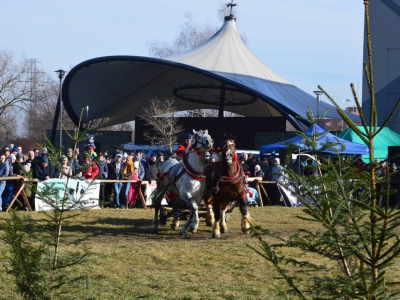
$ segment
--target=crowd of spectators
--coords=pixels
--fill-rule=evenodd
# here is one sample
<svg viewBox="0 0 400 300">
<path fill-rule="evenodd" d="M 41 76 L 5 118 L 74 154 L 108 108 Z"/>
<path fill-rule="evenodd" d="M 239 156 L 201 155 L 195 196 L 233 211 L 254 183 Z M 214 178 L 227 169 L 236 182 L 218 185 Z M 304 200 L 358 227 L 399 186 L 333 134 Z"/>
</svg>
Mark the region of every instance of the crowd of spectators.
<svg viewBox="0 0 400 300">
<path fill-rule="evenodd" d="M 135 180 L 156 181 L 160 168 L 164 162 L 164 152 L 153 152 L 147 158 L 141 150 L 126 152 L 115 149 L 115 153 L 111 154 L 107 152 L 97 153 L 94 144 L 86 144 L 82 153 L 79 148 L 74 149 L 68 148 L 56 162 L 50 161 L 47 148 L 28 150 L 24 156 L 22 146 L 15 145 L 5 146 L 1 149 L 0 162 L 0 177 L 24 176 L 30 172 L 33 178 L 43 181 L 54 178 L 63 179 L 73 176 L 79 179 L 101 179 L 99 199 L 102 207 L 107 206 L 118 209 L 136 207 L 140 207 L 142 202 L 136 201 L 137 191 L 136 185 L 129 182 L 120 182 L 116 180 Z M 273 160 L 269 161 L 266 159 L 260 162 L 250 154 L 242 153 L 239 159 L 245 175 L 252 177 L 261 177 L 265 180 L 273 180 L 273 169 L 281 166 L 275 166 Z M 0 181 L 0 206 L 4 211 L 11 201 L 19 183 L 15 180 Z M 174 157 L 180 160 L 190 140 L 189 134 L 173 154 L 165 159 Z M 31 207 L 34 207 L 34 195 L 27 190 L 26 191 Z M 206 152 L 206 165 L 216 159 L 211 157 L 209 152 Z M 144 198 L 148 195 L 144 184 L 141 188 Z M 107 180 L 113 181 L 108 184 Z"/>
<path fill-rule="evenodd" d="M 22 147 L 18 145 L 3 146 L 0 153 L 0 177 L 19 176 L 24 176 L 27 172 L 31 172 L 33 178 L 40 180 L 48 180 L 52 178 L 64 179 L 71 176 L 81 179 L 101 179 L 99 199 L 103 208 L 107 203 L 110 208 L 124 208 L 141 207 L 141 202 L 136 200 L 138 191 L 136 185 L 129 182 L 118 182 L 118 180 L 144 180 L 150 182 L 157 180 L 157 176 L 164 161 L 164 152 L 153 152 L 147 158 L 141 150 L 126 153 L 117 149 L 112 155 L 107 152 L 97 153 L 93 144 L 86 145 L 83 154 L 78 148 L 74 149 L 68 148 L 56 163 L 50 162 L 46 148 L 28 150 L 24 156 Z M 269 157 L 256 158 L 251 153 L 238 153 L 240 165 L 246 177 L 262 177 L 263 181 L 275 182 L 282 179 L 282 167 L 279 160 L 273 152 Z M 14 193 L 19 183 L 14 180 L 4 181 L 0 180 L 0 209 L 5 210 L 12 200 Z M 317 175 L 312 160 L 308 160 L 305 168 L 298 159 L 291 166 L 295 174 L 308 176 Z M 273 205 L 279 205 L 281 195 L 276 184 L 264 184 Z M 353 169 L 355 174 L 368 170 L 371 167 L 360 158 L 354 161 Z M 165 159 L 175 158 L 180 159 L 191 138 L 187 136 L 184 141 L 173 154 Z M 385 177 L 386 169 L 386 162 L 382 161 L 375 170 L 377 177 Z M 206 152 L 206 165 L 215 160 Z M 26 191 L 29 200 L 32 207 L 34 195 Z M 146 185 L 142 185 L 141 190 L 144 196 L 147 197 Z M 377 187 L 380 191 L 386 188 L 381 182 Z M 396 177 L 391 177 L 394 188 Z M 113 181 L 108 184 L 107 180 Z M 391 166 L 396 169 L 395 165 Z"/>
<path fill-rule="evenodd" d="M 29 150 L 25 157 L 22 147 L 17 145 L 3 146 L 0 151 L 0 207 L 4 212 L 12 200 L 15 191 L 20 183 L 15 180 L 5 180 L 1 181 L 1 177 L 25 176 L 30 172 L 32 177 L 42 181 L 48 180 L 53 178 L 64 179 L 68 177 L 74 176 L 79 179 L 85 179 L 90 180 L 97 179 L 108 180 L 106 179 L 123 180 L 146 180 L 151 181 L 156 180 L 156 175 L 164 160 L 164 154 L 160 152 L 158 153 L 152 153 L 148 161 L 141 150 L 129 153 L 117 150 L 114 154 L 110 155 L 106 152 L 102 153 L 96 153 L 94 145 L 85 145 L 84 153 L 80 153 L 79 148 L 74 149 L 68 148 L 65 153 L 55 162 L 51 162 L 46 148 Z M 106 183 L 102 182 L 100 185 L 100 193 L 99 197 L 103 208 L 105 203 L 109 203 L 109 206 L 113 208 L 122 208 L 133 207 L 140 204 L 135 202 L 136 196 L 136 186 L 128 182 L 116 182 Z M 33 207 L 33 202 L 34 196 L 27 189 L 26 191 L 31 207 Z M 146 194 L 145 186 L 143 186 L 143 193 Z"/>
</svg>

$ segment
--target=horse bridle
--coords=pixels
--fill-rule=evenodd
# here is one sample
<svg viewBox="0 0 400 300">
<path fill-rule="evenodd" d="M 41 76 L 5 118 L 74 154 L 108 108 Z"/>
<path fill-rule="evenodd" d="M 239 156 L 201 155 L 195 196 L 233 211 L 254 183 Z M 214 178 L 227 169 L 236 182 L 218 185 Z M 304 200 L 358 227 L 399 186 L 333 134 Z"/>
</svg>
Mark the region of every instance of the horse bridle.
<svg viewBox="0 0 400 300">
<path fill-rule="evenodd" d="M 198 147 L 199 141 L 198 142 L 198 137 L 202 134 L 204 135 L 204 133 L 201 133 L 201 134 L 195 135 L 194 141 L 192 145 L 189 145 L 188 153 L 196 152 L 203 147 L 207 147 L 205 149 L 205 151 L 209 151 L 212 148 L 211 143 L 208 146 L 204 145 L 201 142 L 201 147 Z"/>
<path fill-rule="evenodd" d="M 226 140 L 224 141 L 224 145 L 223 148 L 225 148 L 231 145 L 235 146 L 235 142 L 231 139 Z"/>
</svg>

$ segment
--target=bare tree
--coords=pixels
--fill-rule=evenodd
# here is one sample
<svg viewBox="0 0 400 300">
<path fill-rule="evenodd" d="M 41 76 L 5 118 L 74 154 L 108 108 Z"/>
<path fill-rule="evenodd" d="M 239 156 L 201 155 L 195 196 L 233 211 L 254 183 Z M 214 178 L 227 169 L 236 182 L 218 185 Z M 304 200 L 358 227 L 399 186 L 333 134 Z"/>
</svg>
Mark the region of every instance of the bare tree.
<svg viewBox="0 0 400 300">
<path fill-rule="evenodd" d="M 17 136 L 17 127 L 18 129 L 17 122 L 17 113 L 13 110 L 9 110 L 9 112 L 2 114 L 0 118 L 0 140 L 4 140 L 5 142 L 9 142 Z"/>
<path fill-rule="evenodd" d="M 22 59 L 20 62 L 16 62 L 13 53 L 5 51 L 0 51 L 0 130 L 4 132 L 7 136 L 10 132 L 9 120 L 18 112 L 25 109 L 30 100 L 29 97 L 29 84 L 27 80 L 27 76 L 29 72 L 29 63 L 26 59 Z"/>
<path fill-rule="evenodd" d="M 134 131 L 134 121 L 129 121 L 131 122 L 127 122 L 119 124 L 106 127 L 102 127 L 102 130 L 113 131 Z"/>
<path fill-rule="evenodd" d="M 212 109 L 193 109 L 195 110 L 191 110 L 183 111 L 182 114 L 183 117 L 218 117 L 218 110 Z M 224 111 L 224 117 L 243 117 L 243 115 L 227 111 Z"/>
<path fill-rule="evenodd" d="M 185 23 L 181 26 L 181 30 L 178 32 L 177 36 L 171 43 L 161 42 L 154 41 L 149 44 L 149 55 L 153 57 L 162 58 L 168 57 L 188 50 L 195 47 L 200 44 L 204 42 L 214 35 L 218 31 L 219 27 L 208 24 L 201 26 L 198 25 L 192 21 L 192 17 L 190 13 L 186 13 L 186 19 Z M 230 8 L 223 4 L 222 3 L 218 13 L 219 18 L 223 20 L 225 16 L 229 14 Z M 246 36 L 242 34 L 241 37 L 243 42 L 246 44 L 247 42 Z"/>
<path fill-rule="evenodd" d="M 56 108 L 59 90 L 58 85 L 55 80 L 49 83 L 46 87 L 40 89 L 36 89 L 33 98 L 34 100 L 30 106 L 28 107 L 25 119 L 25 124 L 24 124 L 26 135 L 30 137 L 35 140 L 39 144 L 45 144 L 45 140 L 42 134 L 51 129 L 53 123 L 55 110 Z M 72 123 L 67 114 L 63 112 L 63 123 L 68 124 Z"/>
<path fill-rule="evenodd" d="M 183 127 L 177 123 L 179 118 L 175 117 L 177 110 L 174 105 L 174 99 L 169 99 L 161 100 L 157 98 L 149 99 L 150 104 L 150 108 L 143 108 L 143 114 L 141 118 L 144 120 L 145 124 L 151 128 L 150 130 L 146 130 L 142 133 L 146 139 L 150 140 L 154 143 L 160 145 L 168 146 L 170 151 L 172 152 L 172 146 L 177 143 L 178 138 L 177 137 L 178 134 L 183 131 Z"/>
</svg>

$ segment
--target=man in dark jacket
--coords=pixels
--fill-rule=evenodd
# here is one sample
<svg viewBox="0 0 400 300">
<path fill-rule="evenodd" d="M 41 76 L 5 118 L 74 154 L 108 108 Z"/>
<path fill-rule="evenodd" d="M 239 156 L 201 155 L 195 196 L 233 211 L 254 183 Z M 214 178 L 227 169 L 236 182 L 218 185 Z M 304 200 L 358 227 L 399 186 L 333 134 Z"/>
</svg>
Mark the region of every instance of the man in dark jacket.
<svg viewBox="0 0 400 300">
<path fill-rule="evenodd" d="M 116 154 L 115 158 L 109 165 L 109 179 L 119 180 L 123 179 L 123 166 L 121 161 L 122 159 L 122 155 L 118 153 L 119 154 Z M 122 186 L 122 182 L 115 182 L 113 187 L 114 197 L 113 207 L 116 208 L 122 208 L 121 204 L 120 203 L 120 195 Z"/>
<path fill-rule="evenodd" d="M 47 156 L 43 156 L 41 159 L 41 164 L 35 165 L 34 164 L 33 173 L 33 178 L 36 178 L 40 180 L 47 180 L 51 178 L 54 178 L 54 175 L 55 169 L 53 165 L 49 164 Z"/>
<path fill-rule="evenodd" d="M 271 167 L 269 165 L 268 158 L 266 157 L 264 157 L 261 164 L 261 170 L 263 173 L 263 181 L 270 181 L 271 175 Z"/>
<path fill-rule="evenodd" d="M 150 161 L 146 164 L 145 168 L 145 172 L 144 179 L 146 181 L 152 182 L 150 181 L 155 181 L 157 180 L 157 176 L 156 175 L 159 171 L 158 165 L 156 161 L 156 155 L 154 152 L 151 156 Z"/>
<path fill-rule="evenodd" d="M 96 161 L 97 165 L 99 169 L 99 175 L 100 173 L 99 179 L 103 180 L 108 178 L 108 174 L 109 170 L 108 169 L 108 165 L 104 156 L 103 153 L 100 153 Z M 99 197 L 100 201 L 104 201 L 105 199 L 105 183 L 103 182 L 101 183 L 100 184 L 100 193 Z M 104 204 L 101 204 L 101 208 L 103 205 Z"/>
<path fill-rule="evenodd" d="M 239 162 L 241 167 L 243 171 L 244 172 L 248 171 L 249 167 L 245 162 L 246 160 L 244 156 L 242 156 L 239 158 Z"/>
<path fill-rule="evenodd" d="M 147 163 L 145 167 L 145 174 L 143 179 L 148 182 L 151 183 L 151 181 L 155 181 L 157 180 L 157 176 L 156 175 L 159 171 L 158 165 L 156 161 L 156 155 L 154 152 L 151 156 L 150 160 Z M 144 196 L 147 197 L 147 187 L 148 186 L 144 185 L 143 192 Z"/>
</svg>

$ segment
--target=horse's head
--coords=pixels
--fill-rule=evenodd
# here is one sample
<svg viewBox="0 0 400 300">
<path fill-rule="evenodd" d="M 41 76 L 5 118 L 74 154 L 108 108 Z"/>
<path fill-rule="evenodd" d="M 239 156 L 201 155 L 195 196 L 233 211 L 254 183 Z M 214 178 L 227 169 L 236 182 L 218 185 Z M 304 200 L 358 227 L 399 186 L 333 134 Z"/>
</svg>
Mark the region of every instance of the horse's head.
<svg viewBox="0 0 400 300">
<path fill-rule="evenodd" d="M 222 153 L 222 161 L 227 163 L 230 167 L 231 166 L 233 161 L 236 154 L 236 150 L 235 143 L 233 139 L 225 139 L 223 143 L 221 151 Z"/>
<path fill-rule="evenodd" d="M 193 134 L 192 138 L 190 142 L 191 147 L 195 148 L 198 151 L 203 153 L 209 151 L 213 146 L 214 142 L 210 135 L 208 134 L 208 130 L 201 130 L 197 131 L 193 130 Z"/>
</svg>

